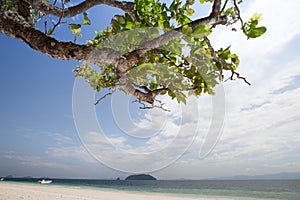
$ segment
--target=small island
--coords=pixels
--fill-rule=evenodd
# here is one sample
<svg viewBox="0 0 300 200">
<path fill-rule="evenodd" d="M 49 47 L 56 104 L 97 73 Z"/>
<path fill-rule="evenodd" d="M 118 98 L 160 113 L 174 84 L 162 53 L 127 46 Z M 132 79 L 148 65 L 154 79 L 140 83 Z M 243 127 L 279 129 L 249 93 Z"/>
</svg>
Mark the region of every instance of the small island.
<svg viewBox="0 0 300 200">
<path fill-rule="evenodd" d="M 131 175 L 129 176 L 124 180 L 157 180 L 156 178 L 150 175 L 146 174 L 139 174 L 135 175 Z"/>
</svg>

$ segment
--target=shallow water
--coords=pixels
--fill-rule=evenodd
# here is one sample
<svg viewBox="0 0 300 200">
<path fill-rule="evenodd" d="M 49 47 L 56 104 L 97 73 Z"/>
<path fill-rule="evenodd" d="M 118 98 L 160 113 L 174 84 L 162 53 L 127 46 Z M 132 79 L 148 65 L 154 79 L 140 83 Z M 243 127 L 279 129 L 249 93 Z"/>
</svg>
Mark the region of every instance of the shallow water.
<svg viewBox="0 0 300 200">
<path fill-rule="evenodd" d="M 153 181 L 145 181 L 111 180 L 98 180 L 76 179 L 52 179 L 53 183 L 50 185 L 62 185 L 70 187 L 85 187 L 97 189 L 99 188 L 109 190 L 117 190 L 132 191 L 147 192 L 166 193 L 183 196 L 211 196 L 228 197 L 236 199 L 266 199 L 289 200 L 300 200 L 300 180 L 198 180 L 193 180 L 176 181 L 178 180 L 166 181 L 161 180 Z M 37 179 L 9 179 L 8 181 L 13 181 L 37 184 Z"/>
</svg>

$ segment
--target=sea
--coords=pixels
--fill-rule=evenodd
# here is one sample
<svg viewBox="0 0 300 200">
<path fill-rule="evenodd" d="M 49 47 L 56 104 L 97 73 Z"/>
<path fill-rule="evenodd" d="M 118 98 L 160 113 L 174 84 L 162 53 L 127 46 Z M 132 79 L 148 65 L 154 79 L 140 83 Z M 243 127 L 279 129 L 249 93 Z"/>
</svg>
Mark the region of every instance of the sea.
<svg viewBox="0 0 300 200">
<path fill-rule="evenodd" d="M 149 180 L 104 180 L 72 179 L 50 179 L 54 181 L 46 186 L 53 186 L 57 185 L 76 188 L 89 188 L 107 190 L 112 190 L 142 192 L 160 193 L 186 197 L 222 197 L 240 200 L 268 199 L 277 200 L 300 200 L 300 180 L 157 180 L 153 181 Z M 20 182 L 30 184 L 37 184 L 38 179 L 32 178 L 12 178 L 4 180 L 6 181 Z"/>
</svg>

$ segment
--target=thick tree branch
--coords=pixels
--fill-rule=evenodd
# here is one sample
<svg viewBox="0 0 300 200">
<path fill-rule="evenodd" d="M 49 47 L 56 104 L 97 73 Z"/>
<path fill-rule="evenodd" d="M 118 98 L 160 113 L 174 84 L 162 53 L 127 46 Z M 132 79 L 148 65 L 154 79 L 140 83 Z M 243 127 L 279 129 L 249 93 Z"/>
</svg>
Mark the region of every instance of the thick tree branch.
<svg viewBox="0 0 300 200">
<path fill-rule="evenodd" d="M 29 22 L 31 18 L 30 15 L 31 14 L 30 11 L 30 7 L 29 3 L 26 2 L 22 0 L 14 0 L 14 3 L 17 7 L 18 13 L 25 19 Z"/>
<path fill-rule="evenodd" d="M 150 104 L 153 104 L 155 100 L 156 95 L 154 94 L 156 93 L 148 92 L 144 92 L 135 88 L 126 78 L 126 76 L 125 76 L 120 79 L 120 86 L 123 91 L 128 94 L 132 96 L 137 98 L 138 100 L 146 102 Z"/>
<path fill-rule="evenodd" d="M 154 39 L 150 40 L 139 46 L 139 48 L 130 53 L 127 57 L 127 59 L 130 64 L 134 64 L 138 59 L 144 56 L 146 52 L 150 50 L 157 49 L 165 44 L 182 36 L 183 35 L 182 30 L 182 26 L 173 30 L 166 32 L 160 36 Z M 216 23 L 222 23 L 222 24 L 227 22 L 227 17 L 223 16 L 219 18 L 219 21 L 215 21 L 215 19 L 212 15 L 208 17 L 202 18 L 191 22 L 188 25 L 193 28 L 201 24 L 209 25 L 213 25 Z"/>
<path fill-rule="evenodd" d="M 213 17 L 214 17 L 217 22 L 220 15 L 221 5 L 221 0 L 214 0 L 214 1 L 211 14 L 209 15 Z"/>
<path fill-rule="evenodd" d="M 51 57 L 66 60 L 70 60 L 85 61 L 94 63 L 98 65 L 107 65 L 115 62 L 120 56 L 120 54 L 112 49 L 107 48 L 103 48 L 99 49 L 82 45 L 75 44 L 71 42 L 60 42 L 53 38 L 48 36 L 42 32 L 32 27 L 30 23 L 17 13 L 6 9 L 0 8 L 0 33 L 6 34 L 6 35 L 11 37 L 22 41 L 28 44 L 31 48 L 39 51 Z"/>
<path fill-rule="evenodd" d="M 159 37 L 152 40 L 148 41 L 139 47 L 132 56 L 143 55 L 148 51 L 154 49 L 156 49 L 169 42 L 173 40 L 182 36 L 182 32 L 183 26 L 181 26 L 173 30 L 169 31 L 165 33 Z M 207 17 L 201 18 L 193 21 L 188 24 L 186 24 L 192 28 L 196 28 L 195 27 L 202 24 L 207 25 L 211 25 L 226 24 L 228 19 L 227 20 L 227 16 L 220 16 L 220 12 L 221 0 L 216 0 L 213 5 L 212 11 L 210 15 Z"/>
<path fill-rule="evenodd" d="M 22 0 L 28 2 L 32 7 L 38 10 L 47 15 L 51 14 L 57 16 L 57 17 L 61 16 L 62 11 L 63 12 L 65 17 L 67 18 L 72 17 L 84 12 L 89 9 L 97 5 L 99 5 L 103 4 L 121 9 L 125 12 L 130 13 L 132 13 L 133 7 L 134 6 L 133 2 L 129 2 L 123 1 L 125 2 L 113 0 L 86 0 L 79 4 L 65 9 L 60 8 L 54 5 L 50 4 L 43 0 Z"/>
</svg>

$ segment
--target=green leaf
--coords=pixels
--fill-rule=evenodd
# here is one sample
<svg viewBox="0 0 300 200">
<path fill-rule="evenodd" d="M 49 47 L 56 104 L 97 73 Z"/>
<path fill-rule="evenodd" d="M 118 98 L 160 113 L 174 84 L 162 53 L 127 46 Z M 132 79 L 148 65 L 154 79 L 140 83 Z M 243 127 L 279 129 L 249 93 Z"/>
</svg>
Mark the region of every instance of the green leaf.
<svg viewBox="0 0 300 200">
<path fill-rule="evenodd" d="M 213 2 L 213 0 L 199 0 L 201 4 L 202 4 L 206 2 Z"/>
<path fill-rule="evenodd" d="M 199 25 L 193 29 L 192 34 L 193 37 L 199 38 L 203 38 L 204 36 L 208 36 L 210 34 L 210 30 L 209 26 L 201 24 Z"/>
<path fill-rule="evenodd" d="M 117 14 L 116 19 L 121 25 L 124 25 L 126 21 L 125 22 L 125 17 L 120 15 L 118 15 Z"/>
<path fill-rule="evenodd" d="M 246 33 L 249 38 L 255 38 L 260 36 L 264 34 L 266 31 L 267 30 L 266 27 L 262 26 L 260 27 L 256 27 L 258 26 L 258 22 L 262 20 L 262 14 L 255 13 L 249 20 L 247 23 L 245 23 L 244 27 L 243 27 Z"/>
<path fill-rule="evenodd" d="M 71 30 L 73 34 L 80 35 L 81 29 L 81 24 L 69 24 L 69 26 L 68 26 L 70 30 Z"/>
<path fill-rule="evenodd" d="M 167 92 L 168 91 L 163 91 L 159 94 L 161 95 L 165 95 Z"/>
<path fill-rule="evenodd" d="M 170 90 L 168 90 L 168 95 L 173 99 L 176 97 L 175 93 Z"/>
<path fill-rule="evenodd" d="M 192 16 L 193 15 L 195 11 L 193 9 L 189 8 L 188 10 L 187 8 L 187 15 Z"/>
<path fill-rule="evenodd" d="M 186 25 L 184 25 L 182 29 L 182 33 L 188 35 L 192 33 L 192 28 L 190 26 Z"/>
<path fill-rule="evenodd" d="M 47 35 L 48 35 L 52 34 L 53 30 L 53 28 L 51 28 L 47 31 Z"/>
<path fill-rule="evenodd" d="M 177 102 L 179 103 L 184 102 L 182 103 L 186 104 L 186 96 L 181 92 L 177 92 L 176 95 Z"/>
<path fill-rule="evenodd" d="M 83 25 L 91 25 L 91 22 L 89 18 L 88 17 L 86 12 L 82 13 L 84 14 L 84 18 L 82 22 Z"/>
<path fill-rule="evenodd" d="M 250 30 L 247 34 L 249 38 L 254 38 L 259 37 L 265 33 L 267 29 L 265 28 L 267 27 L 257 27 L 259 28 L 254 28 Z"/>
<path fill-rule="evenodd" d="M 120 25 L 118 21 L 114 19 L 112 19 L 111 22 L 112 27 L 113 31 L 118 32 L 120 31 Z"/>
</svg>

